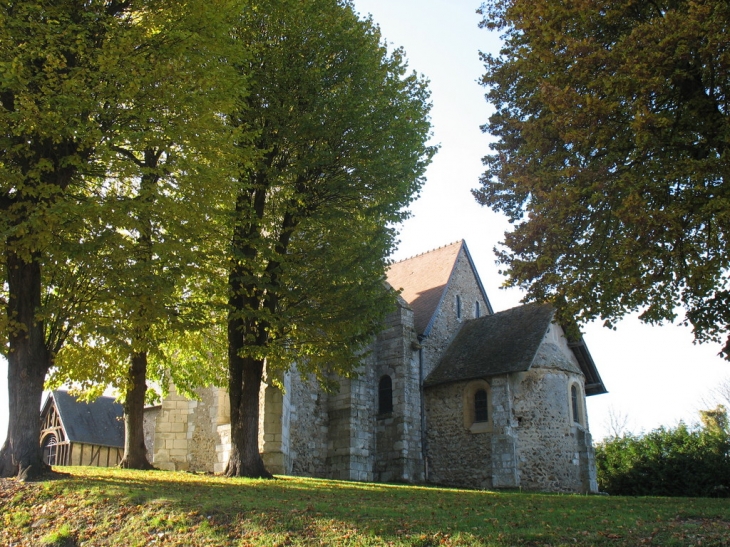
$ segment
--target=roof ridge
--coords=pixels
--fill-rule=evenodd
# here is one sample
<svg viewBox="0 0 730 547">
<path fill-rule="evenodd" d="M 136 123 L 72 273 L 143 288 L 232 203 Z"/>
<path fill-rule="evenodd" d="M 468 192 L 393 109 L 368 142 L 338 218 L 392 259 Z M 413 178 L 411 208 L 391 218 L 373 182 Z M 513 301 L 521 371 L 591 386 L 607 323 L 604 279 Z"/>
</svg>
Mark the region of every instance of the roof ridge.
<svg viewBox="0 0 730 547">
<path fill-rule="evenodd" d="M 438 250 L 458 244 L 464 243 L 463 237 L 461 240 L 457 240 L 447 244 L 425 251 L 394 262 L 390 265 L 398 264 L 414 258 L 429 254 Z"/>
<path fill-rule="evenodd" d="M 105 395 L 103 394 L 98 396 L 93 399 L 88 400 L 81 398 L 80 391 L 78 395 L 74 393 L 78 393 L 73 389 L 65 389 L 61 387 L 49 391 L 52 393 L 60 392 L 65 394 L 74 399 L 75 402 L 89 404 L 94 402 L 100 399 L 108 399 L 113 401 L 119 403 L 117 397 L 110 395 Z"/>
</svg>

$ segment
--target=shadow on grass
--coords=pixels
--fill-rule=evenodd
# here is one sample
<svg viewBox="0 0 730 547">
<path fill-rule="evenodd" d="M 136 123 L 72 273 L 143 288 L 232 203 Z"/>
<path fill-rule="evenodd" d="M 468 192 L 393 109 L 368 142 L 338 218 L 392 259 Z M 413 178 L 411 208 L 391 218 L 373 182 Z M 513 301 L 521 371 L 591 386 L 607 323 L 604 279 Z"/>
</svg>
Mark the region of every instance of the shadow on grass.
<svg viewBox="0 0 730 547">
<path fill-rule="evenodd" d="M 256 543 L 269 544 L 348 544 L 348 538 L 359 537 L 357 545 L 392 543 L 396 545 L 461 545 L 564 544 L 582 540 L 597 545 L 627 545 L 649 536 L 653 529 L 669 522 L 681 529 L 695 527 L 685 516 L 697 514 L 716 521 L 709 523 L 714 529 L 726 529 L 730 518 L 730 509 L 709 500 L 679 500 L 667 498 L 616 498 L 589 496 L 507 493 L 282 477 L 272 481 L 179 473 L 64 468 L 70 472 L 68 481 L 55 481 L 47 486 L 58 493 L 76 495 L 92 505 L 107 506 L 108 511 L 118 510 L 136 523 L 132 528 L 115 532 L 137 538 L 140 545 L 172 530 L 198 530 L 213 545 Z"/>
</svg>

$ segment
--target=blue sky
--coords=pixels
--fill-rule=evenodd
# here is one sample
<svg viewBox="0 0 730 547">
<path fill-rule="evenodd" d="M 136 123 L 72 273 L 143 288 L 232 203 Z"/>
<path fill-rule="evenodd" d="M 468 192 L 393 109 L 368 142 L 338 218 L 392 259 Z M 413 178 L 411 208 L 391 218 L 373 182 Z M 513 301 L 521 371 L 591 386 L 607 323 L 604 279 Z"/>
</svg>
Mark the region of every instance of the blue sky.
<svg viewBox="0 0 730 547">
<path fill-rule="evenodd" d="M 479 17 L 475 12 L 480 2 L 468 0 L 355 0 L 356 9 L 363 15 L 370 13 L 381 28 L 385 39 L 394 46 L 404 46 L 411 68 L 431 79 L 433 106 L 434 140 L 441 148 L 427 174 L 428 180 L 419 199 L 412 205 L 413 216 L 403 225 L 400 248 L 393 258 L 402 259 L 462 239 L 466 241 L 494 308 L 497 312 L 517 305 L 521 297 L 519 291 L 499 289 L 504 279 L 499 275 L 492 250 L 510 226 L 503 217 L 476 204 L 470 193 L 482 172 L 481 157 L 487 153 L 490 137 L 480 131 L 479 126 L 487 121 L 491 109 L 484 99 L 484 90 L 476 83 L 484 70 L 478 58 L 478 50 L 497 52 L 499 38 L 478 27 Z M 594 438 L 599 439 L 606 435 L 610 411 L 626 416 L 629 428 L 635 432 L 697 420 L 697 411 L 713 403 L 709 393 L 719 382 L 730 381 L 730 364 L 717 357 L 718 345 L 694 346 L 689 328 L 673 325 L 648 327 L 632 317 L 619 323 L 615 332 L 592 323 L 585 328 L 585 339 L 610 393 L 588 398 L 588 418 Z M 0 440 L 4 439 L 7 428 L 7 367 L 0 362 Z"/>
</svg>

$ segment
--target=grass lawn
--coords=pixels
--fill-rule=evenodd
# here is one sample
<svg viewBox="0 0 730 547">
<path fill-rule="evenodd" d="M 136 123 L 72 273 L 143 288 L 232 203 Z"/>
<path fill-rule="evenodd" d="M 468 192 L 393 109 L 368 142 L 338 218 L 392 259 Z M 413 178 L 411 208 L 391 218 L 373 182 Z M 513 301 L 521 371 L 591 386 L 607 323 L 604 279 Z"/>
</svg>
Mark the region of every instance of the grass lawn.
<svg viewBox="0 0 730 547">
<path fill-rule="evenodd" d="M 0 546 L 195 546 L 287 546 L 291 545 L 398 546 L 536 546 L 583 545 L 730 546 L 730 501 L 723 499 L 669 498 L 635 498 L 476 491 L 283 477 L 271 481 L 226 478 L 179 472 L 151 472 L 98 468 L 71 467 L 55 469 L 67 474 L 64 478 L 28 484 L 0 479 Z"/>
</svg>

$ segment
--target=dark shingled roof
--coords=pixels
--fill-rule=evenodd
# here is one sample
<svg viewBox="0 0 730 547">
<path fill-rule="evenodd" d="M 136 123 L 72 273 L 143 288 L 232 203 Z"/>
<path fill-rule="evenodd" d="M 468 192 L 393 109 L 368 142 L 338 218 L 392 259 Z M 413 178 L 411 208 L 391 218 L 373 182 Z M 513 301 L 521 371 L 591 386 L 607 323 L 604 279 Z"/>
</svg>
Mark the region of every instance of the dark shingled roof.
<svg viewBox="0 0 730 547">
<path fill-rule="evenodd" d="M 465 322 L 436 367 L 424 382 L 425 387 L 451 382 L 474 379 L 528 370 L 553 318 L 554 310 L 550 305 L 529 304 Z"/>
<path fill-rule="evenodd" d="M 67 439 L 72 442 L 114 447 L 124 447 L 124 440 L 123 406 L 112 398 L 103 396 L 89 403 L 78 401 L 66 391 L 54 390 L 51 394 L 56 405 Z"/>
<path fill-rule="evenodd" d="M 554 318 L 555 310 L 548 304 L 528 304 L 465 322 L 436 367 L 423 383 L 425 387 L 452 382 L 469 380 L 529 370 L 547 331 Z M 585 392 L 587 396 L 601 394 L 607 392 L 583 338 L 568 343 L 585 377 Z"/>
</svg>

